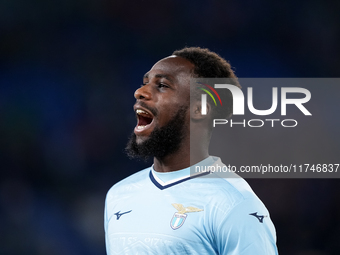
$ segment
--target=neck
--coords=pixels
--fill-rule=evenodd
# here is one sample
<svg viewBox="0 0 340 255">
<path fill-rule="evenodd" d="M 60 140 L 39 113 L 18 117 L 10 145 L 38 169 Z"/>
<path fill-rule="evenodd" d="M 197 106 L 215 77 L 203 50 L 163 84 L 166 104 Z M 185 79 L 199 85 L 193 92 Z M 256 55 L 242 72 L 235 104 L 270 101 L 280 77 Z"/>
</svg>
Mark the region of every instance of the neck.
<svg viewBox="0 0 340 255">
<path fill-rule="evenodd" d="M 201 144 L 197 144 L 192 141 L 190 147 L 190 141 L 183 142 L 179 150 L 172 154 L 166 156 L 162 158 L 154 158 L 154 167 L 155 171 L 160 172 L 170 172 L 179 170 L 187 168 L 203 160 L 209 156 L 208 151 L 208 146 L 204 146 L 200 139 L 193 139 Z"/>
</svg>

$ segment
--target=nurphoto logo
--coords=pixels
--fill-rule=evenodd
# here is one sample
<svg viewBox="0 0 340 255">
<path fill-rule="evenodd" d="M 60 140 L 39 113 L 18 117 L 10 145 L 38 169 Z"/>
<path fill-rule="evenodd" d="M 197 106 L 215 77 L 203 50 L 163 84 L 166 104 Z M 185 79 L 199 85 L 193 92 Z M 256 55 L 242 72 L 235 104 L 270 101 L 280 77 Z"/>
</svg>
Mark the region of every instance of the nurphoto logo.
<svg viewBox="0 0 340 255">
<path fill-rule="evenodd" d="M 240 88 L 231 84 L 214 84 L 214 87 L 201 82 L 196 83 L 203 84 L 206 88 L 201 88 L 198 88 L 207 93 L 201 94 L 201 115 L 207 115 L 207 94 L 211 97 L 216 107 L 220 107 L 217 104 L 214 96 L 207 88 L 208 88 L 213 92 L 220 102 L 221 107 L 222 106 L 222 101 L 219 95 L 215 89 L 227 89 L 231 93 L 233 100 L 233 115 L 245 115 L 245 96 Z M 311 100 L 311 94 L 309 90 L 299 87 L 281 87 L 281 116 L 287 116 L 287 105 L 294 105 L 306 116 L 311 116 L 311 114 L 304 105 L 306 103 Z M 231 119 L 213 119 L 213 127 L 229 123 L 231 127 L 237 125 L 241 125 L 245 128 L 247 123 L 249 127 L 260 127 L 264 126 L 265 122 L 270 122 L 272 127 L 274 127 L 276 122 L 280 122 L 283 127 L 296 127 L 298 124 L 297 120 L 293 119 L 271 119 L 251 119 L 247 121 L 245 119 L 241 122 L 235 122 Z M 272 87 L 272 106 L 268 109 L 260 110 L 255 108 L 253 102 L 253 87 L 247 87 L 247 102 L 248 110 L 255 115 L 260 116 L 265 116 L 273 114 L 277 110 L 279 98 L 278 93 L 278 87 Z M 303 95 L 303 98 L 288 98 L 288 94 L 293 93 Z"/>
</svg>

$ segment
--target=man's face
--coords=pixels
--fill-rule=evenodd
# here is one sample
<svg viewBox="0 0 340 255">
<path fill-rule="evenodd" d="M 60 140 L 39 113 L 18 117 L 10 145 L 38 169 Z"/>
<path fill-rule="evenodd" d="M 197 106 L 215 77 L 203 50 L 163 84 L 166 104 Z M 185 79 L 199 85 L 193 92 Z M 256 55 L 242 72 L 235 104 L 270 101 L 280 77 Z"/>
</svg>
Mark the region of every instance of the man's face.
<svg viewBox="0 0 340 255">
<path fill-rule="evenodd" d="M 190 88 L 190 79 L 194 66 L 188 61 L 180 57 L 172 56 L 161 60 L 154 65 L 149 72 L 146 73 L 143 80 L 143 85 L 135 91 L 136 104 L 133 106 L 137 116 L 137 124 L 134 130 L 134 134 L 131 139 L 128 145 L 128 150 L 130 150 L 131 146 L 147 155 L 140 156 L 157 156 L 157 152 L 162 149 L 161 157 L 173 152 L 178 148 L 186 130 L 188 130 L 189 120 Z"/>
</svg>

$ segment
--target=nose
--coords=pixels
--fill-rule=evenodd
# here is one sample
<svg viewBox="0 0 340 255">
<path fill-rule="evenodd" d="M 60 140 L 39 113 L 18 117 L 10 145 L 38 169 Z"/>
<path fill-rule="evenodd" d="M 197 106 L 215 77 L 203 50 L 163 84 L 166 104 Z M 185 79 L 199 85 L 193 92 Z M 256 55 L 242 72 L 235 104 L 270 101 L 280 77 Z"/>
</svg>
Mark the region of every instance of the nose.
<svg viewBox="0 0 340 255">
<path fill-rule="evenodd" d="M 148 85 L 145 85 L 139 88 L 135 91 L 134 96 L 137 99 L 143 99 L 150 100 L 151 98 L 151 91 L 150 93 Z"/>
</svg>

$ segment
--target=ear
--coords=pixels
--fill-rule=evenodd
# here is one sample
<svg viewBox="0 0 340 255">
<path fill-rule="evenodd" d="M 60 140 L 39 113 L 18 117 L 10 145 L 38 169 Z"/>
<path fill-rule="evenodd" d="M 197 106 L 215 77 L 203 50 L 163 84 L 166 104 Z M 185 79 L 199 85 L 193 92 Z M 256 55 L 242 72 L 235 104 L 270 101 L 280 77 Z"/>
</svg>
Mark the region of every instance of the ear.
<svg viewBox="0 0 340 255">
<path fill-rule="evenodd" d="M 196 120 L 202 120 L 208 118 L 211 112 L 211 108 L 209 103 L 207 103 L 206 110 L 207 113 L 203 115 L 202 112 L 202 110 L 201 101 L 195 101 L 195 102 L 191 104 L 190 115 L 191 113 L 191 119 Z"/>
</svg>

